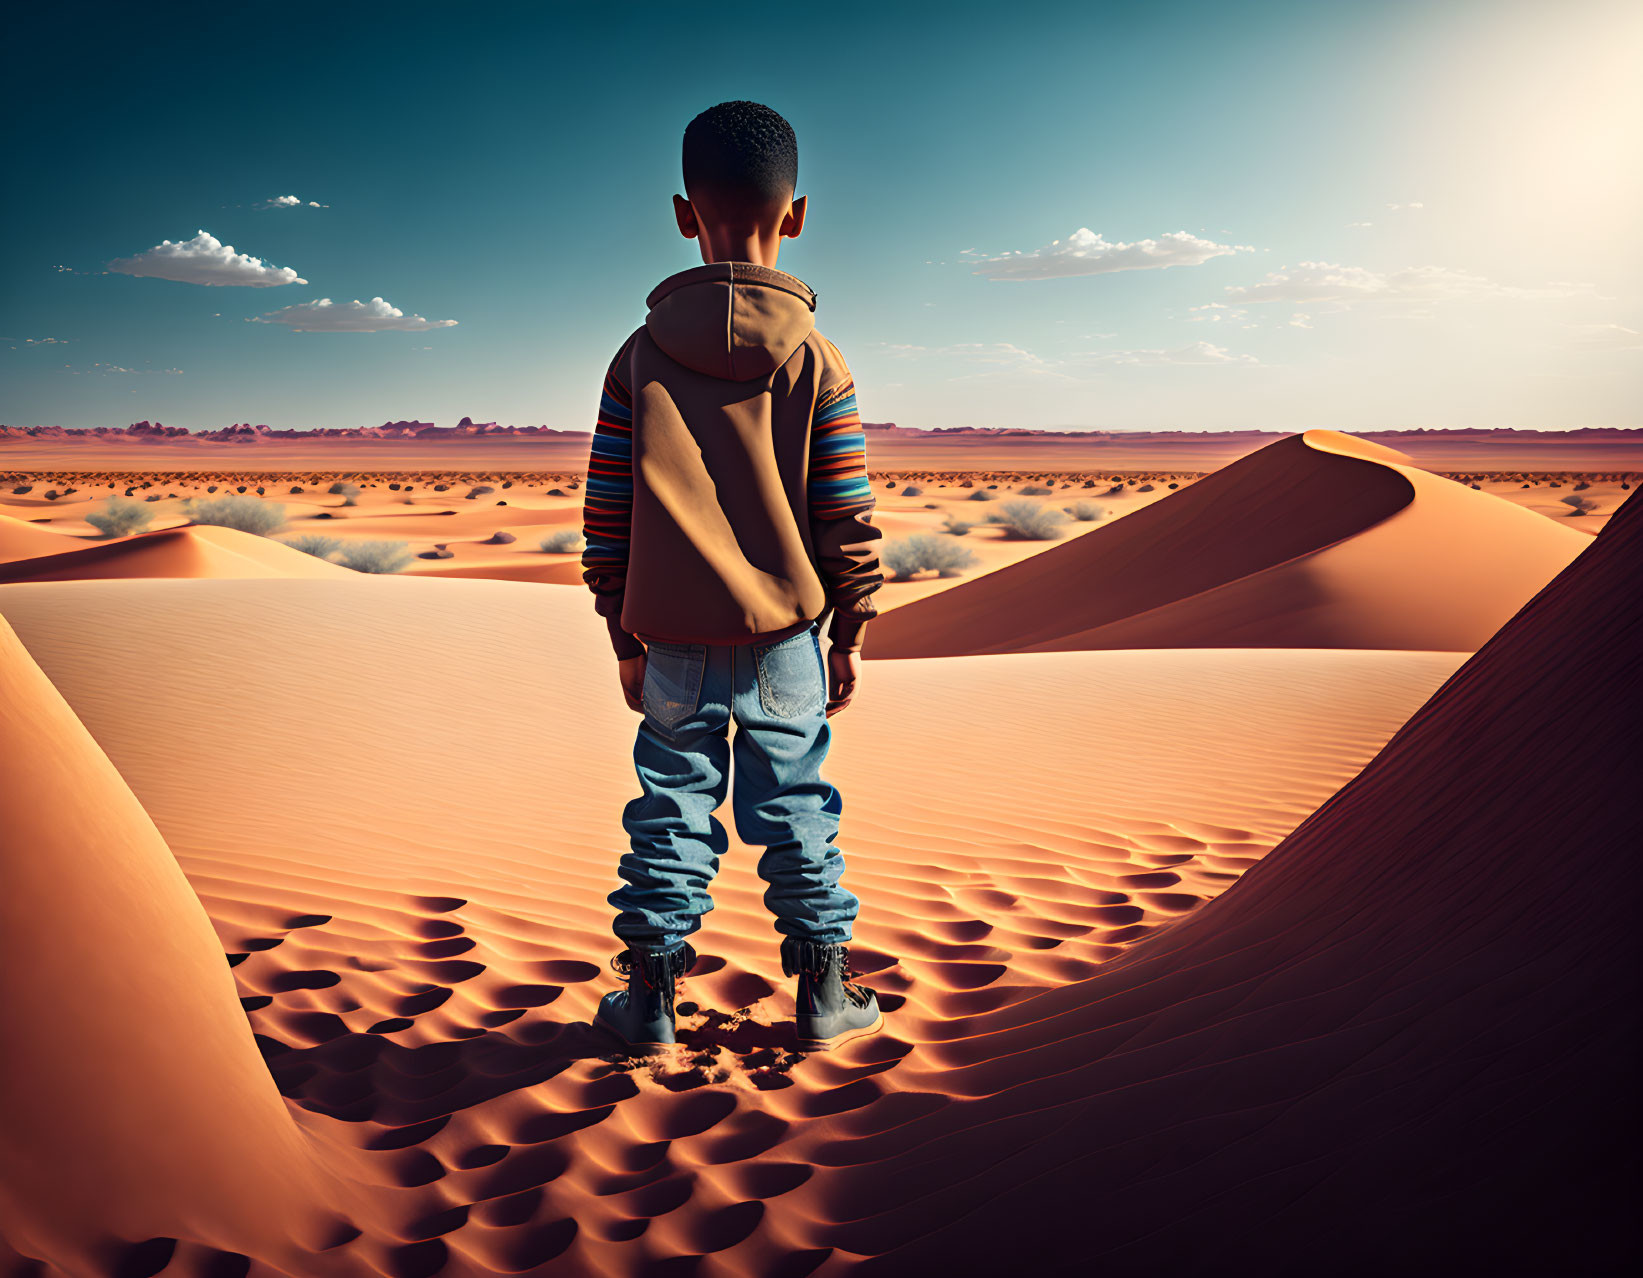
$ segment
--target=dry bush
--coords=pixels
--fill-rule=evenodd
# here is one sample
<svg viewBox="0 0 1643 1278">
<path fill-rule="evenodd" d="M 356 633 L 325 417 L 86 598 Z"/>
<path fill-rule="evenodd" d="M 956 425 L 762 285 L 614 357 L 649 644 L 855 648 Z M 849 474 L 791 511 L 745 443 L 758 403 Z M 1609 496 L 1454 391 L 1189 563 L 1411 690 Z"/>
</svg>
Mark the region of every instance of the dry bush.
<svg viewBox="0 0 1643 1278">
<path fill-rule="evenodd" d="M 283 540 L 282 544 L 323 560 L 328 560 L 343 544 L 340 539 L 318 534 L 304 534 L 297 537 Z"/>
<path fill-rule="evenodd" d="M 214 499 L 189 498 L 183 504 L 184 512 L 194 524 L 220 526 L 265 536 L 269 535 L 286 523 L 285 505 L 260 498 L 229 495 Z"/>
<path fill-rule="evenodd" d="M 543 538 L 540 543 L 541 550 L 548 553 L 578 553 L 586 546 L 581 530 L 571 528 L 559 530 Z"/>
<path fill-rule="evenodd" d="M 128 535 L 146 530 L 152 519 L 154 513 L 145 509 L 146 503 L 141 503 L 116 496 L 111 496 L 101 511 L 86 514 L 86 521 L 99 530 L 104 537 L 116 537 Z"/>
<path fill-rule="evenodd" d="M 375 540 L 343 541 L 338 552 L 343 565 L 361 573 L 380 574 L 397 573 L 412 562 L 413 557 L 405 541 Z"/>
<path fill-rule="evenodd" d="M 919 571 L 933 570 L 943 577 L 959 576 L 959 570 L 972 565 L 977 560 L 972 550 L 928 533 L 918 533 L 906 538 L 886 543 L 881 550 L 881 560 L 896 580 L 907 580 Z"/>
<path fill-rule="evenodd" d="M 1021 540 L 1047 540 L 1061 537 L 1066 516 L 1057 508 L 1029 500 L 1017 500 L 1004 503 L 999 513 L 992 521 L 1003 525 L 1006 538 Z"/>
</svg>

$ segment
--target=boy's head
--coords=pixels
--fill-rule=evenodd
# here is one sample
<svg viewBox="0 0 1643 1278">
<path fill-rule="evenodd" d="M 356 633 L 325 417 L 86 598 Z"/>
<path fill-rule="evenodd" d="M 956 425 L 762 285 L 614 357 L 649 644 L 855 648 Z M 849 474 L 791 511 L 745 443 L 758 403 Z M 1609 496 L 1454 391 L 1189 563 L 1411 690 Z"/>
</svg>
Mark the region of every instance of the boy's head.
<svg viewBox="0 0 1643 1278">
<path fill-rule="evenodd" d="M 753 261 L 774 267 L 781 237 L 797 237 L 803 226 L 806 198 L 794 199 L 797 173 L 797 143 L 792 127 L 780 114 L 761 104 L 740 100 L 717 104 L 695 117 L 685 131 L 682 154 L 685 195 L 674 197 L 675 212 L 681 234 L 698 240 L 704 261 Z"/>
</svg>

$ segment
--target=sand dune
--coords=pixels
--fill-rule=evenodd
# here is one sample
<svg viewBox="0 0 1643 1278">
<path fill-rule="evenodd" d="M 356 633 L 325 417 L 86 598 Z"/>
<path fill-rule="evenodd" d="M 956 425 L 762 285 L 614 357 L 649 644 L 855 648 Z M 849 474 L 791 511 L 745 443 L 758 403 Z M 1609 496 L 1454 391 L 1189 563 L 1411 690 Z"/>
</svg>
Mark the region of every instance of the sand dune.
<svg viewBox="0 0 1643 1278">
<path fill-rule="evenodd" d="M 1590 544 L 1590 538 L 1486 493 L 1424 472 L 1390 449 L 1336 432 L 1314 430 L 1283 440 L 1106 527 L 887 615 L 868 630 L 864 655 L 881 658 L 1057 650 L 1171 647 L 1323 647 L 1471 651 L 1488 639 L 1526 600 Z"/>
<path fill-rule="evenodd" d="M 228 578 L 269 577 L 328 578 L 356 576 L 351 569 L 316 558 L 266 537 L 211 525 L 189 526 L 134 535 L 52 554 L 39 553 L 0 565 L 0 583 L 34 582 L 137 577 Z"/>
<path fill-rule="evenodd" d="M 76 548 L 79 543 L 66 537 L 60 533 L 45 529 L 0 512 L 0 563 L 34 556 L 60 553 Z"/>
<path fill-rule="evenodd" d="M 348 1197 L 315 1163 L 313 1152 L 281 1101 L 235 1000 L 234 982 L 200 903 L 153 823 L 98 745 L 0 618 L 0 869 L 0 995 L 6 1045 L 0 1063 L 0 1233 L 18 1253 L 49 1257 L 67 1273 L 158 1272 L 142 1266 L 156 1234 L 193 1234 L 195 1254 L 208 1257 L 218 1234 L 290 1266 L 356 1232 L 328 1206 Z"/>
<path fill-rule="evenodd" d="M 866 1273 L 1001 1272 L 1028 1257 L 1058 1273 L 1616 1273 L 1628 1271 L 1643 1241 L 1636 1214 L 1641 945 L 1636 926 L 1640 679 L 1635 654 L 1643 636 L 1643 509 L 1634 497 L 1583 555 L 1439 690 L 1364 771 L 1224 895 L 1087 980 L 987 1016 L 945 1047 L 951 1093 L 969 1102 L 829 1146 L 816 1188 L 846 1220 L 836 1235 L 845 1249 L 889 1253 Z"/>
<path fill-rule="evenodd" d="M 887 1226 L 855 1189 L 913 1145 L 950 1136 L 958 1165 L 998 1187 L 1047 1165 L 1030 1151 L 1012 1165 L 964 1135 L 986 1092 L 1017 1117 L 1052 1100 L 1023 1090 L 1090 1059 L 1076 1040 L 1035 1073 L 990 1050 L 1050 992 L 1172 929 L 1251 866 L 1364 763 L 1462 659 L 1446 653 L 1202 651 L 1038 653 L 870 665 L 858 703 L 838 721 L 830 771 L 846 794 L 842 846 L 864 907 L 852 953 L 890 1010 L 890 1033 L 824 1058 L 792 1055 L 784 1027 L 792 1006 L 750 851 L 733 837 L 685 994 L 684 1048 L 661 1061 L 624 1058 L 587 1023 L 610 977 L 608 917 L 635 719 L 620 705 L 605 633 L 582 594 L 515 583 L 350 577 L 337 580 L 118 580 L 0 585 L 3 614 L 141 799 L 206 905 L 273 1076 L 312 1147 L 370 1197 L 352 1216 L 365 1236 L 342 1249 L 381 1273 L 644 1273 L 663 1261 L 705 1276 L 840 1272 L 963 1215 L 918 1204 Z M 157 1212 L 144 1227 L 157 1236 L 233 1235 L 207 1210 L 188 1228 Z M 58 1255 L 50 1232 L 35 1230 L 26 1255 Z"/>
</svg>

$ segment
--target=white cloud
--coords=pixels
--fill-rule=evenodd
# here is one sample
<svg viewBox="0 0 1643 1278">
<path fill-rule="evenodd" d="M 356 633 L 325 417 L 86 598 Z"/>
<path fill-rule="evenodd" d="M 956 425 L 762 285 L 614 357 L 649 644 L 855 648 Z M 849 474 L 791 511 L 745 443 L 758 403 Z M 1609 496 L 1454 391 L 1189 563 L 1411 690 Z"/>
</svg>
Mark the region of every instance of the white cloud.
<svg viewBox="0 0 1643 1278">
<path fill-rule="evenodd" d="M 1310 330 L 1313 326 L 1310 315 L 1302 313 L 1295 313 L 1287 325 Z"/>
<path fill-rule="evenodd" d="M 895 358 L 915 358 L 956 361 L 969 370 L 950 377 L 945 381 L 967 381 L 974 378 L 1013 378 L 1020 375 L 1029 378 L 1047 378 L 1053 381 L 1076 381 L 1073 376 L 1060 370 L 1057 360 L 1049 360 L 1011 342 L 952 342 L 942 347 L 922 347 L 905 342 L 875 342 L 874 347 Z"/>
<path fill-rule="evenodd" d="M 112 272 L 211 286 L 268 287 L 308 282 L 290 268 L 265 263 L 259 258 L 239 253 L 202 229 L 193 240 L 182 242 L 163 241 L 160 245 L 130 258 L 117 259 L 107 264 Z"/>
<path fill-rule="evenodd" d="M 251 319 L 255 322 L 287 325 L 295 331 L 334 332 L 422 331 L 455 326 L 456 320 L 429 320 L 417 315 L 408 315 L 376 296 L 367 304 L 357 300 L 344 304 L 335 304 L 329 297 L 295 305 Z"/>
<path fill-rule="evenodd" d="M 1235 354 L 1224 348 L 1205 341 L 1199 341 L 1183 347 L 1168 349 L 1137 349 L 1086 353 L 1082 358 L 1092 363 L 1134 365 L 1202 365 L 1255 364 L 1260 362 L 1254 356 Z"/>
<path fill-rule="evenodd" d="M 1082 227 L 1067 238 L 1030 252 L 1014 251 L 995 257 L 980 259 L 976 273 L 997 280 L 1036 280 L 1094 275 L 1121 271 L 1198 265 L 1218 256 L 1253 250 L 1253 246 L 1219 244 L 1184 232 L 1172 232 L 1157 238 L 1128 243 L 1107 241 L 1098 233 Z"/>
<path fill-rule="evenodd" d="M 1346 229 L 1356 229 L 1373 227 L 1374 223 L 1367 221 L 1358 221 L 1346 224 Z"/>
<path fill-rule="evenodd" d="M 1222 303 L 1209 303 L 1188 308 L 1193 314 L 1189 315 L 1188 322 L 1207 322 L 1216 323 L 1227 322 L 1242 328 L 1258 327 L 1255 323 L 1249 319 L 1247 309 L 1240 307 L 1230 307 Z"/>
<path fill-rule="evenodd" d="M 312 201 L 305 201 L 294 195 L 281 195 L 262 202 L 255 207 L 262 208 L 295 208 L 299 207 L 318 208 L 327 208 L 331 206 Z"/>
<path fill-rule="evenodd" d="M 1416 210 L 1424 208 L 1423 202 L 1412 202 L 1402 203 L 1388 202 L 1385 207 L 1389 210 L 1395 211 Z"/>
<path fill-rule="evenodd" d="M 959 359 L 973 370 L 945 380 L 952 381 L 1023 376 L 1056 381 L 1078 382 L 1091 376 L 1091 365 L 1224 365 L 1260 363 L 1254 356 L 1235 354 L 1223 347 L 1202 341 L 1178 348 L 1079 352 L 1063 359 L 1046 358 L 1008 342 L 962 343 L 939 346 L 877 343 L 878 349 L 891 356 L 903 358 L 945 357 Z"/>
<path fill-rule="evenodd" d="M 184 371 L 178 368 L 154 369 L 136 369 L 103 362 L 96 362 L 84 368 L 75 368 L 69 364 L 63 366 L 71 375 L 100 374 L 142 375 L 147 374 L 180 375 Z"/>
<path fill-rule="evenodd" d="M 909 344 L 877 343 L 878 348 L 890 356 L 902 358 L 914 357 L 955 359 L 975 370 L 947 379 L 958 380 L 984 376 L 1023 375 L 1063 379 L 1069 377 L 1054 366 L 1054 362 L 1009 342 L 967 342 L 935 346 Z"/>
<path fill-rule="evenodd" d="M 1620 351 L 1643 350 L 1643 332 L 1613 323 L 1585 323 L 1570 326 L 1576 330 L 1576 335 L 1570 346 L 1576 349 L 1590 351 Z"/>
<path fill-rule="evenodd" d="M 1250 286 L 1228 286 L 1226 296 L 1242 304 L 1273 302 L 1302 305 L 1323 302 L 1344 303 L 1391 300 L 1445 300 L 1467 298 L 1505 298 L 1534 299 L 1572 296 L 1590 291 L 1588 286 L 1565 284 L 1539 290 L 1501 285 L 1480 276 L 1436 266 L 1408 267 L 1385 273 L 1362 268 L 1323 262 L 1302 262 L 1293 268 L 1286 266 Z"/>
<path fill-rule="evenodd" d="M 53 337 L 46 337 L 37 339 L 33 338 L 16 339 L 21 342 L 21 348 L 39 347 L 63 344 L 67 344 L 67 339 L 61 339 Z M 21 349 L 17 345 L 10 349 Z"/>
</svg>

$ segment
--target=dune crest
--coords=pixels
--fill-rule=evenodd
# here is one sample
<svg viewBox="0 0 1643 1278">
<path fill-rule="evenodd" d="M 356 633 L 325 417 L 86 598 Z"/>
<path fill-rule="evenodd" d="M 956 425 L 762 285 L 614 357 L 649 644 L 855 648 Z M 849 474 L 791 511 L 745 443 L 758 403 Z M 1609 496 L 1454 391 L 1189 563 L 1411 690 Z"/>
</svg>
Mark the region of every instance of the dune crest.
<svg viewBox="0 0 1643 1278">
<path fill-rule="evenodd" d="M 82 541 L 0 512 L 0 563 L 37 556 L 61 553 L 79 547 Z"/>
<path fill-rule="evenodd" d="M 1363 770 L 1226 893 L 1084 981 L 989 1015 L 952 1054 L 951 1088 L 981 1098 L 958 1124 L 936 1115 L 880 1141 L 881 1162 L 830 1174 L 846 1248 L 891 1252 L 864 1272 L 1001 1272 L 1028 1252 L 1051 1271 L 1337 1273 L 1433 1273 L 1621 1272 L 1642 1241 L 1635 1213 L 1640 948 L 1636 928 L 1638 796 L 1616 762 L 1640 755 L 1638 643 L 1643 640 L 1643 509 L 1632 497 L 1583 555 L 1456 673 Z M 1012 1187 L 973 1173 L 982 1160 L 1014 1170 Z"/>
<path fill-rule="evenodd" d="M 877 658 L 1086 649 L 1185 647 L 1388 648 L 1433 651 L 1474 651 L 1534 593 L 1590 544 L 1589 538 L 1493 496 L 1420 470 L 1394 449 L 1336 431 L 1312 430 L 1277 442 L 1105 527 L 981 578 L 888 612 L 868 630 L 863 654 Z"/>
<path fill-rule="evenodd" d="M 218 1249 L 291 1259 L 344 1240 L 348 1224 L 329 1209 L 339 1191 L 314 1163 L 262 1060 L 210 921 L 162 837 L 116 769 L 4 620 L 0 620 L 0 865 L 0 1003 L 6 1017 L 0 1081 L 0 1233 L 14 1250 L 74 1273 L 125 1272 L 179 1237 L 208 1237 Z"/>
<path fill-rule="evenodd" d="M 215 525 L 187 525 L 101 542 L 84 543 L 57 554 L 36 550 L 31 557 L 0 565 L 0 583 L 155 577 L 213 578 L 294 577 L 302 578 L 352 576 L 353 570 L 294 549 L 271 538 Z"/>
</svg>

